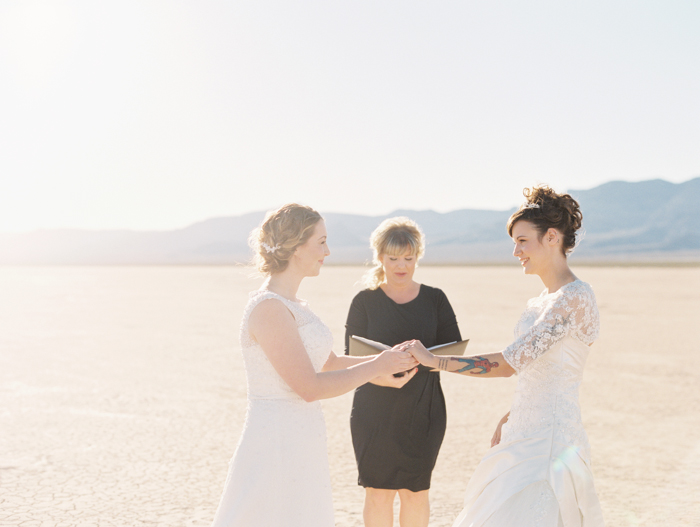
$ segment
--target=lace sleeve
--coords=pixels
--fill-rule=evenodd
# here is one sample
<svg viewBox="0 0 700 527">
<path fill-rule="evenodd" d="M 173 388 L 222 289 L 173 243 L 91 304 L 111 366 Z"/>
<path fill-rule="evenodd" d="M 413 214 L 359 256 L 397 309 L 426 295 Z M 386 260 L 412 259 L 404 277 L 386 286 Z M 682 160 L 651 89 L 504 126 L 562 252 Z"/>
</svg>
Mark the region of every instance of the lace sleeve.
<svg viewBox="0 0 700 527">
<path fill-rule="evenodd" d="M 544 309 L 532 326 L 503 351 L 504 358 L 518 373 L 529 364 L 543 354 L 555 344 L 569 334 L 587 344 L 591 344 L 597 338 L 599 324 L 598 313 L 594 295 L 589 285 L 579 282 L 561 289 Z"/>
</svg>

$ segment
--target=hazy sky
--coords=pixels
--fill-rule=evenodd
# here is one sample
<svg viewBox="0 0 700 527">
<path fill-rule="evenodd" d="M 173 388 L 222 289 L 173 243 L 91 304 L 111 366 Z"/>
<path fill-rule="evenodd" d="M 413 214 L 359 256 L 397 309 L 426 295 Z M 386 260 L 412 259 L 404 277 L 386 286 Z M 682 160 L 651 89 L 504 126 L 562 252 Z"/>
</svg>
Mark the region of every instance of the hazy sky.
<svg viewBox="0 0 700 527">
<path fill-rule="evenodd" d="M 678 183 L 700 175 L 700 4 L 699 0 L 475 1 L 198 0 L 186 1 L 1 1 L 0 12 L 0 231 L 56 227 L 170 229 L 213 217 L 273 208 L 295 200 L 325 211 L 382 214 L 398 208 L 449 210 L 464 208 L 507 208 L 520 202 L 522 187 L 543 181 L 560 190 L 589 188 L 610 180 L 638 181 L 657 177 Z"/>
</svg>

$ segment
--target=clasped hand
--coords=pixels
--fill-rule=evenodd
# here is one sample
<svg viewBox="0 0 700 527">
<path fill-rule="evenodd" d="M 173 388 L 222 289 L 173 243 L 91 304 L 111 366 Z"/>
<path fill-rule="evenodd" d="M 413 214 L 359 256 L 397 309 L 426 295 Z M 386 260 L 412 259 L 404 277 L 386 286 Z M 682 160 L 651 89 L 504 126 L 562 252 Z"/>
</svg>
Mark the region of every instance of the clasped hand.
<svg viewBox="0 0 700 527">
<path fill-rule="evenodd" d="M 410 381 L 417 372 L 418 362 L 411 353 L 402 348 L 403 343 L 383 352 L 376 358 L 385 364 L 386 368 L 386 373 L 377 377 L 371 381 L 373 384 L 386 387 L 400 388 Z"/>
<path fill-rule="evenodd" d="M 398 345 L 393 348 L 402 351 L 407 351 L 419 362 L 423 365 L 433 368 L 435 367 L 435 356 L 431 352 L 427 350 L 420 340 L 410 340 Z"/>
<path fill-rule="evenodd" d="M 418 370 L 416 367 L 419 363 L 435 369 L 435 356 L 429 351 L 425 347 L 419 340 L 410 340 L 397 345 L 392 348 L 381 353 L 379 357 L 386 356 L 386 361 L 393 360 L 392 364 L 396 365 L 397 369 L 389 373 L 380 376 L 371 381 L 374 384 L 387 387 L 400 388 L 411 380 Z M 406 372 L 403 376 L 396 377 L 392 374 Z"/>
<path fill-rule="evenodd" d="M 413 369 L 418 365 L 418 362 L 412 354 L 404 349 L 400 349 L 396 345 L 395 347 L 382 352 L 377 358 L 378 360 L 382 361 L 385 366 L 385 373 L 389 373 L 391 374 L 403 372 Z"/>
</svg>

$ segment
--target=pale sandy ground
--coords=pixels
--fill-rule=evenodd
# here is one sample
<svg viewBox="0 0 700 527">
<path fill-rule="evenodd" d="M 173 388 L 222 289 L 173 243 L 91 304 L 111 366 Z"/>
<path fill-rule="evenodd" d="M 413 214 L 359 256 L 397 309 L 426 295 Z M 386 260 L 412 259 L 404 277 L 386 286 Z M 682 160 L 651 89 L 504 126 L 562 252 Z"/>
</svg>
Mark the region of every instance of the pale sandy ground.
<svg viewBox="0 0 700 527">
<path fill-rule="evenodd" d="M 248 291 L 259 286 L 246 269 L 227 267 L 0 268 L 0 526 L 206 526 L 211 521 L 244 418 L 246 381 L 237 342 L 238 324 Z M 581 393 L 584 420 L 590 437 L 596 483 L 608 526 L 700 526 L 700 373 L 698 329 L 700 314 L 700 268 L 581 267 L 574 270 L 596 288 L 603 329 L 590 357 Z M 486 449 L 497 419 L 508 409 L 515 379 L 489 380 L 442 375 L 448 404 L 448 430 L 433 478 L 431 526 L 449 526 L 460 509 L 467 480 Z M 422 267 L 416 279 L 444 289 L 454 306 L 464 336 L 471 338 L 470 352 L 498 351 L 510 342 L 513 327 L 527 299 L 542 290 L 537 278 L 525 277 L 516 267 Z M 337 525 L 360 527 L 363 491 L 358 487 L 348 427 L 351 395 L 325 402 Z M 356 267 L 326 267 L 319 278 L 306 280 L 300 293 L 332 329 L 340 353 L 346 312 L 363 269 Z"/>
</svg>

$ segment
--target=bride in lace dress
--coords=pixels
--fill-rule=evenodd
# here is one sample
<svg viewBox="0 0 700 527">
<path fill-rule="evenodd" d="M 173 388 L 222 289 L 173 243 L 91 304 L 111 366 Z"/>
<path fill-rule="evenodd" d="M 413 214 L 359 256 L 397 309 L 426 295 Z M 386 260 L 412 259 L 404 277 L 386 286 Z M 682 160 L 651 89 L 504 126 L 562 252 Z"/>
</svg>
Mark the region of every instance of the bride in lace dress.
<svg viewBox="0 0 700 527">
<path fill-rule="evenodd" d="M 324 259 L 329 254 L 325 224 L 320 215 L 309 207 L 290 204 L 268 215 L 260 228 L 251 235 L 251 245 L 256 249 L 258 269 L 269 277 L 260 290 L 252 292 L 241 322 L 240 339 L 248 383 L 248 405 L 244 429 L 233 457 L 213 525 L 219 527 L 334 527 L 334 520 L 326 442 L 325 423 L 319 399 L 341 395 L 371 380 L 412 369 L 418 362 L 406 351 L 386 351 L 372 358 L 337 356 L 332 351 L 332 337 L 329 329 L 296 294 L 302 278 L 318 275 Z"/>
<path fill-rule="evenodd" d="M 515 329 L 515 341 L 502 352 L 475 357 L 435 357 L 418 342 L 407 343 L 407 347 L 422 364 L 450 372 L 483 377 L 504 377 L 517 373 L 519 378 L 511 410 L 499 423 L 490 449 L 479 464 L 467 487 L 464 507 L 453 527 L 599 527 L 604 525 L 601 509 L 595 492 L 590 464 L 590 447 L 581 420 L 578 392 L 586 359 L 599 330 L 599 317 L 595 297 L 590 285 L 577 279 L 568 266 L 567 255 L 573 250 L 582 217 L 578 204 L 569 194 L 557 194 L 546 186 L 524 191 L 527 202 L 510 217 L 507 228 L 515 244 L 514 254 L 520 261 L 525 273 L 539 275 L 546 288 L 539 297 L 530 300 Z"/>
</svg>

